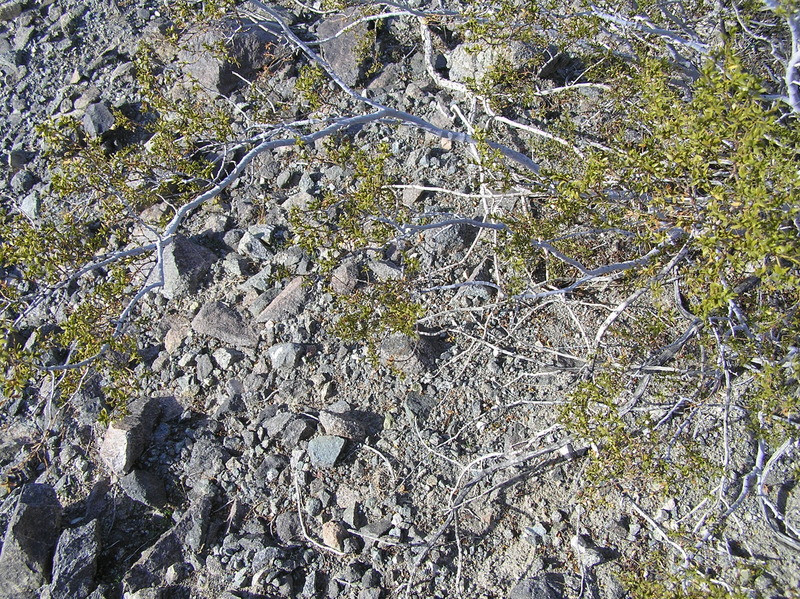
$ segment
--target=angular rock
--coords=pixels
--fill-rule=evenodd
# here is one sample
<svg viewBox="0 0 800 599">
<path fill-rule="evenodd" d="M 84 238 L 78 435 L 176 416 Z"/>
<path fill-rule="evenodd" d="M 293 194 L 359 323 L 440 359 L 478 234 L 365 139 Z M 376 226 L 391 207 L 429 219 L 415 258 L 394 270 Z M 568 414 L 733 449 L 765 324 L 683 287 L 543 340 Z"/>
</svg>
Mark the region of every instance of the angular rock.
<svg viewBox="0 0 800 599">
<path fill-rule="evenodd" d="M 466 224 L 460 224 L 427 230 L 423 235 L 423 248 L 432 256 L 434 261 L 438 263 L 448 263 L 458 258 L 474 239 L 476 234 L 476 229 Z"/>
<path fill-rule="evenodd" d="M 337 550 L 341 551 L 343 541 L 348 535 L 347 530 L 340 522 L 331 520 L 322 524 L 321 535 L 324 544 Z"/>
<path fill-rule="evenodd" d="M 318 597 L 318 594 L 323 582 L 321 573 L 317 570 L 311 570 L 306 576 L 301 594 L 302 596 L 307 598 Z"/>
<path fill-rule="evenodd" d="M 299 314 L 307 300 L 307 291 L 303 284 L 305 278 L 301 277 L 294 277 L 286 286 L 256 318 L 257 322 L 262 322 L 273 321 L 278 322 Z"/>
<path fill-rule="evenodd" d="M 100 540 L 97 519 L 77 528 L 66 529 L 59 538 L 53 562 L 53 570 L 52 583 L 50 587 L 50 595 L 52 599 L 84 599 L 89 596 L 95 586 L 94 579 L 96 572 Z"/>
<path fill-rule="evenodd" d="M 182 563 L 199 551 L 205 542 L 211 511 L 211 494 L 205 494 L 193 501 L 189 508 L 173 527 L 162 535 L 152 546 L 143 552 L 139 560 L 128 570 L 123 580 L 123 588 L 126 593 L 134 593 L 138 591 L 160 585 L 166 576 L 167 569 L 174 564 Z"/>
<path fill-rule="evenodd" d="M 255 261 L 265 261 L 272 257 L 272 253 L 261 239 L 247 231 L 243 235 L 237 247 L 237 252 L 242 255 L 247 257 Z"/>
<path fill-rule="evenodd" d="M 98 137 L 112 128 L 115 123 L 115 118 L 104 102 L 97 102 L 87 106 L 82 121 L 83 128 L 90 137 Z"/>
<path fill-rule="evenodd" d="M 383 365 L 396 368 L 408 374 L 416 373 L 424 369 L 425 367 L 421 350 L 421 342 L 417 339 L 413 339 L 401 333 L 397 333 L 391 335 L 383 340 L 380 345 L 378 351 L 378 355 L 380 360 Z"/>
<path fill-rule="evenodd" d="M 563 583 L 560 585 L 556 575 L 543 574 L 541 575 L 524 579 L 517 584 L 511 591 L 508 599 L 563 599 L 564 595 L 562 591 Z"/>
<path fill-rule="evenodd" d="M 204 305 L 192 321 L 192 329 L 197 333 L 206 335 L 219 340 L 236 348 L 251 348 L 256 346 L 258 342 L 258 336 L 244 322 L 239 313 L 221 302 L 211 301 Z"/>
<path fill-rule="evenodd" d="M 285 447 L 290 448 L 297 447 L 301 441 L 307 439 L 313 435 L 316 430 L 309 420 L 303 417 L 294 419 L 288 423 L 282 432 L 281 436 Z"/>
<path fill-rule="evenodd" d="M 39 218 L 41 211 L 41 201 L 40 194 L 35 190 L 28 194 L 20 201 L 19 208 L 22 213 L 32 220 L 36 220 Z"/>
<path fill-rule="evenodd" d="M 189 462 L 185 469 L 186 473 L 187 482 L 190 486 L 194 486 L 203 481 L 215 478 L 223 469 L 230 456 L 217 439 L 207 439 L 198 440 L 193 446 Z"/>
<path fill-rule="evenodd" d="M 340 456 L 346 442 L 344 438 L 328 435 L 323 435 L 314 438 L 309 442 L 308 451 L 311 462 L 314 466 L 322 468 L 328 468 L 333 467 Z"/>
<path fill-rule="evenodd" d="M 0 599 L 35 599 L 38 595 L 38 589 L 47 583 L 50 575 L 53 552 L 58 539 L 62 509 L 52 486 L 44 484 L 28 484 L 23 488 L 6 530 L 0 558 Z"/>
<path fill-rule="evenodd" d="M 354 291 L 358 283 L 359 269 L 357 264 L 353 262 L 347 262 L 339 266 L 332 272 L 330 285 L 332 290 L 339 295 L 349 295 Z"/>
<path fill-rule="evenodd" d="M 211 374 L 213 370 L 213 364 L 209 355 L 207 354 L 199 354 L 195 360 L 197 381 L 205 381 Z"/>
<path fill-rule="evenodd" d="M 24 0 L 10 0 L 0 4 L 0 21 L 9 21 L 14 19 L 21 14 L 24 4 Z"/>
<path fill-rule="evenodd" d="M 292 545 L 302 540 L 303 536 L 299 518 L 295 511 L 282 513 L 275 519 L 275 535 L 284 545 Z"/>
<path fill-rule="evenodd" d="M 360 23 L 341 35 L 334 37 L 340 30 L 354 22 L 358 17 L 357 11 L 352 10 L 342 14 L 336 15 L 324 20 L 317 28 L 317 35 L 319 39 L 333 38 L 326 41 L 321 45 L 323 56 L 340 78 L 349 86 L 354 86 L 362 73 L 363 51 L 359 51 L 363 46 L 364 42 L 369 34 L 367 23 Z"/>
<path fill-rule="evenodd" d="M 492 67 L 501 59 L 506 60 L 512 65 L 519 66 L 535 58 L 538 54 L 537 50 L 531 46 L 522 42 L 513 41 L 506 45 L 492 45 L 482 48 L 476 52 L 472 44 L 463 44 L 456 47 L 450 55 L 448 62 L 450 79 L 461 82 L 471 79 L 478 83 L 487 75 Z"/>
<path fill-rule="evenodd" d="M 11 179 L 10 184 L 11 188 L 16 194 L 21 195 L 29 191 L 37 181 L 36 176 L 30 171 L 26 169 L 18 171 Z"/>
<path fill-rule="evenodd" d="M 298 364 L 300 359 L 305 354 L 305 346 L 297 343 L 282 343 L 271 346 L 267 352 L 274 370 L 289 370 L 293 368 Z"/>
<path fill-rule="evenodd" d="M 173 299 L 184 294 L 195 292 L 199 283 L 208 271 L 211 265 L 217 258 L 212 252 L 190 241 L 183 236 L 177 235 L 164 251 L 164 285 L 162 289 L 162 294 L 169 299 Z"/>
<path fill-rule="evenodd" d="M 356 419 L 349 413 L 341 414 L 325 410 L 319 412 L 319 419 L 327 434 L 358 441 L 363 440 L 366 435 L 366 430 L 364 425 Z"/>
<path fill-rule="evenodd" d="M 219 348 L 213 352 L 213 358 L 219 368 L 224 371 L 228 369 L 233 364 L 241 360 L 244 356 L 241 352 L 227 348 Z"/>
<path fill-rule="evenodd" d="M 128 474 L 120 478 L 119 482 L 124 492 L 132 499 L 155 508 L 160 508 L 166 503 L 167 499 L 164 481 L 159 477 L 151 472 L 145 470 L 135 469 Z"/>
<path fill-rule="evenodd" d="M 246 80 L 252 80 L 258 72 L 267 66 L 285 51 L 277 36 L 254 25 L 239 25 L 229 22 L 219 24 L 213 28 L 206 28 L 191 33 L 182 40 L 183 49 L 178 54 L 178 59 L 187 73 L 205 90 L 225 95 L 242 86 Z M 222 43 L 227 49 L 227 58 L 220 56 L 220 52 L 207 50 Z"/>
<path fill-rule="evenodd" d="M 281 411 L 265 420 L 262 424 L 263 429 L 269 437 L 274 437 L 280 434 L 290 422 L 296 419 L 295 415 L 289 412 Z"/>
<path fill-rule="evenodd" d="M 368 265 L 369 270 L 374 279 L 380 281 L 397 280 L 402 278 L 403 274 L 401 268 L 395 264 L 387 261 L 377 260 L 372 260 Z"/>
<path fill-rule="evenodd" d="M 435 400 L 429 396 L 424 395 L 414 392 L 410 392 L 407 396 L 404 405 L 405 411 L 410 421 L 416 426 L 422 426 L 429 416 L 431 411 L 436 405 Z"/>
<path fill-rule="evenodd" d="M 129 414 L 121 419 L 110 424 L 106 432 L 99 453 L 101 458 L 111 471 L 117 474 L 124 474 L 130 471 L 133 465 L 149 443 L 155 422 L 160 412 L 160 402 L 152 397 L 132 402 L 129 406 Z"/>
</svg>

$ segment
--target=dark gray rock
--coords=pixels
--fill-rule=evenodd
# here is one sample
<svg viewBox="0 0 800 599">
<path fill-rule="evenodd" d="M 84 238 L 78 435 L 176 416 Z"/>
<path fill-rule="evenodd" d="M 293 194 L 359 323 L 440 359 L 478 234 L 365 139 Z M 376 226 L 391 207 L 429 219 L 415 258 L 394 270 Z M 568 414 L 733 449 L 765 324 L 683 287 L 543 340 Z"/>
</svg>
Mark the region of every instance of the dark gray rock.
<svg viewBox="0 0 800 599">
<path fill-rule="evenodd" d="M 331 65 L 333 69 L 347 85 L 354 86 L 358 81 L 362 73 L 363 46 L 369 34 L 367 23 L 362 23 L 354 27 L 338 37 L 334 37 L 340 30 L 354 22 L 358 17 L 357 11 L 351 10 L 342 14 L 336 15 L 326 19 L 318 26 L 317 35 L 319 39 L 333 38 L 323 42 L 321 47 L 323 56 Z"/>
<path fill-rule="evenodd" d="M 214 366 L 210 357 L 208 354 L 200 354 L 196 359 L 196 366 L 197 378 L 199 381 L 203 381 L 209 377 L 213 370 Z"/>
<path fill-rule="evenodd" d="M 213 301 L 205 304 L 192 321 L 192 328 L 197 333 L 209 336 L 219 340 L 236 348 L 251 348 L 256 346 L 259 338 L 251 328 L 247 326 L 239 313 L 221 302 Z"/>
<path fill-rule="evenodd" d="M 94 578 L 96 571 L 100 540 L 97 519 L 77 528 L 66 529 L 59 538 L 53 562 L 53 573 L 50 594 L 52 599 L 84 599 L 89 596 L 95 587 Z"/>
<path fill-rule="evenodd" d="M 302 344 L 294 343 L 280 343 L 270 347 L 267 351 L 274 370 L 289 370 L 295 367 L 299 363 L 300 359 L 305 353 L 305 348 Z"/>
<path fill-rule="evenodd" d="M 162 289 L 162 294 L 169 299 L 173 299 L 187 293 L 195 292 L 199 283 L 208 271 L 211 265 L 217 258 L 212 252 L 203 247 L 193 243 L 181 235 L 177 235 L 164 251 L 164 285 Z"/>
<path fill-rule="evenodd" d="M 58 539 L 62 509 L 52 486 L 43 484 L 29 484 L 24 486 L 7 528 L 0 557 L 0 599 L 33 599 L 38 597 L 38 589 L 48 582 L 51 569 L 53 551 Z"/>
<path fill-rule="evenodd" d="M 293 414 L 286 411 L 281 411 L 266 419 L 262 424 L 263 429 L 269 437 L 275 437 L 282 433 L 282 432 L 287 425 L 297 417 Z"/>
<path fill-rule="evenodd" d="M 268 248 L 262 240 L 246 230 L 238 244 L 237 249 L 238 253 L 255 261 L 264 261 L 270 259 L 273 254 Z"/>
<path fill-rule="evenodd" d="M 120 478 L 119 482 L 124 492 L 132 499 L 155 508 L 159 508 L 166 504 L 167 499 L 165 487 L 163 480 L 159 477 L 151 472 L 144 470 L 135 469 L 128 474 Z"/>
<path fill-rule="evenodd" d="M 110 424 L 105 434 L 99 453 L 101 458 L 111 471 L 117 474 L 123 474 L 128 473 L 149 442 L 155 422 L 160 413 L 160 403 L 158 399 L 147 398 L 132 402 L 129 406 L 129 414 L 121 419 Z"/>
<path fill-rule="evenodd" d="M 0 21 L 9 21 L 18 17 L 21 13 L 25 3 L 24 0 L 10 0 L 0 4 Z"/>
<path fill-rule="evenodd" d="M 308 450 L 312 465 L 322 468 L 329 468 L 334 466 L 340 455 L 345 445 L 345 439 L 340 437 L 328 435 L 324 435 L 313 438 L 309 443 Z"/>
<path fill-rule="evenodd" d="M 563 599 L 564 596 L 562 590 L 563 586 L 555 575 L 544 574 L 524 579 L 517 584 L 511 591 L 508 599 Z"/>
<path fill-rule="evenodd" d="M 428 230 L 423 233 L 423 249 L 431 255 L 434 263 L 441 264 L 450 263 L 460 257 L 474 239 L 476 234 L 476 229 L 466 224 L 457 224 Z"/>
<path fill-rule="evenodd" d="M 194 443 L 189 461 L 185 469 L 187 478 L 187 483 L 191 486 L 195 486 L 203 480 L 209 480 L 215 478 L 224 468 L 225 464 L 230 457 L 229 453 L 221 446 L 220 441 L 216 438 L 210 438 L 208 439 L 201 439 Z"/>
<path fill-rule="evenodd" d="M 301 441 L 309 438 L 314 434 L 315 428 L 309 420 L 305 418 L 300 417 L 292 420 L 285 427 L 281 434 L 284 446 L 288 448 L 294 448 L 298 446 Z"/>
<path fill-rule="evenodd" d="M 233 23 L 220 23 L 212 28 L 207 27 L 188 34 L 182 41 L 183 50 L 179 52 L 178 59 L 183 65 L 184 70 L 205 90 L 226 95 L 244 84 L 243 79 L 253 79 L 256 74 L 286 51 L 279 41 L 277 36 L 254 25 L 239 26 Z M 224 58 L 217 52 L 209 51 L 208 48 L 221 44 L 225 44 L 229 59 Z"/>
<path fill-rule="evenodd" d="M 301 594 L 304 597 L 310 598 L 317 597 L 320 589 L 322 588 L 323 578 L 320 572 L 313 568 L 306 576 Z"/>
<path fill-rule="evenodd" d="M 24 194 L 30 190 L 36 182 L 36 177 L 30 170 L 20 170 L 11 178 L 10 185 L 13 192 L 20 195 Z"/>
<path fill-rule="evenodd" d="M 432 397 L 413 392 L 409 392 L 403 405 L 410 421 L 415 424 L 422 425 L 427 419 L 436 402 Z"/>
<path fill-rule="evenodd" d="M 189 508 L 172 528 L 163 534 L 153 545 L 143 552 L 140 558 L 128 571 L 123 579 L 123 588 L 125 592 L 130 593 L 160 585 L 166 577 L 168 568 L 174 564 L 181 564 L 200 551 L 206 540 L 212 504 L 210 493 L 198 497 L 193 501 Z"/>
<path fill-rule="evenodd" d="M 289 464 L 289 460 L 285 456 L 278 454 L 270 454 L 265 456 L 257 468 L 254 474 L 255 481 L 263 481 L 264 484 L 276 480 L 283 469 Z"/>
<path fill-rule="evenodd" d="M 369 568 L 364 574 L 361 579 L 361 583 L 363 587 L 367 589 L 378 588 L 381 584 L 382 578 L 380 572 L 379 572 L 373 568 Z"/>
<path fill-rule="evenodd" d="M 112 128 L 115 123 L 115 117 L 107 106 L 102 102 L 97 102 L 87 106 L 82 121 L 83 128 L 90 137 L 98 137 Z"/>
<path fill-rule="evenodd" d="M 295 544 L 303 540 L 303 534 L 298 515 L 294 511 L 281 513 L 275 520 L 275 535 L 282 544 L 287 545 Z"/>
</svg>

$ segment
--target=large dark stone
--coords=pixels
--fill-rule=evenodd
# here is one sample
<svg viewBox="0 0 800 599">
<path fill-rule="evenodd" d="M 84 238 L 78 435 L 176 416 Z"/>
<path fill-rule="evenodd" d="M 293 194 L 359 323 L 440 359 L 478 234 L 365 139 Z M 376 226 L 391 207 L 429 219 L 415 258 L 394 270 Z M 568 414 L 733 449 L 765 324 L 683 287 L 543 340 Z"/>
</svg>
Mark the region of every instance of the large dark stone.
<svg viewBox="0 0 800 599">
<path fill-rule="evenodd" d="M 202 88 L 208 91 L 226 95 L 244 84 L 244 80 L 251 80 L 262 70 L 287 52 L 276 34 L 253 25 L 246 24 L 239 26 L 230 22 L 219 24 L 213 28 L 208 28 L 188 34 L 182 41 L 185 48 L 178 55 L 178 59 L 183 65 L 184 72 L 191 76 Z M 220 49 L 225 47 L 225 53 L 218 50 L 209 51 L 209 48 Z"/>
<path fill-rule="evenodd" d="M 96 519 L 78 528 L 66 529 L 59 538 L 53 563 L 53 574 L 50 595 L 52 599 L 84 599 L 89 596 L 95 586 L 94 579 L 97 567 L 97 557 L 99 549 L 99 532 Z"/>
<path fill-rule="evenodd" d="M 173 299 L 185 293 L 193 293 L 197 288 L 199 283 L 208 271 L 211 265 L 217 258 L 211 251 L 190 241 L 181 235 L 177 235 L 164 251 L 164 262 L 163 266 L 164 276 L 162 294 L 169 299 Z"/>
<path fill-rule="evenodd" d="M 123 587 L 126 593 L 133 593 L 140 590 L 160 585 L 166 577 L 167 570 L 174 564 L 181 564 L 200 551 L 206 540 L 212 502 L 211 493 L 198 497 L 175 525 L 161 536 L 153 545 L 143 552 L 139 560 L 132 566 L 123 579 Z"/>
<path fill-rule="evenodd" d="M 357 11 L 349 11 L 343 14 L 335 15 L 323 21 L 317 29 L 317 35 L 320 40 L 330 38 L 321 45 L 323 56 L 343 82 L 350 86 L 356 85 L 362 73 L 363 58 L 361 49 L 368 33 L 368 23 L 360 23 L 341 35 L 334 37 L 340 30 L 357 20 L 358 16 Z"/>
<path fill-rule="evenodd" d="M 0 599 L 34 599 L 39 596 L 37 590 L 49 581 L 53 553 L 59 534 L 62 509 L 52 486 L 44 484 L 28 484 L 23 488 L 7 529 L 0 557 Z"/>
</svg>

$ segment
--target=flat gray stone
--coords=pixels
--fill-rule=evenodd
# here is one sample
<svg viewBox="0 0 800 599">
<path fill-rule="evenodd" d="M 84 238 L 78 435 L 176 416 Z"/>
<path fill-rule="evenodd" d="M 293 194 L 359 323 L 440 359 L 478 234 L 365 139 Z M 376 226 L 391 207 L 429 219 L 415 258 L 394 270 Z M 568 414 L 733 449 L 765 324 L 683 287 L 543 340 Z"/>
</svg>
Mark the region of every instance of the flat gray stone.
<svg viewBox="0 0 800 599">
<path fill-rule="evenodd" d="M 258 342 L 258 338 L 255 332 L 246 324 L 239 313 L 222 302 L 212 301 L 204 305 L 192 321 L 192 329 L 197 333 L 212 337 L 236 348 L 254 348 Z"/>
<path fill-rule="evenodd" d="M 345 439 L 340 437 L 329 435 L 321 435 L 310 440 L 308 447 L 308 451 L 312 465 L 322 468 L 330 468 L 335 465 L 345 445 Z"/>
<path fill-rule="evenodd" d="M 285 320 L 300 313 L 307 300 L 307 291 L 304 285 L 304 278 L 298 276 L 293 279 L 285 287 L 256 318 L 257 322 L 263 322 L 272 321 L 276 322 Z"/>
<path fill-rule="evenodd" d="M 59 537 L 62 508 L 52 486 L 44 484 L 27 484 L 23 488 L 7 527 L 0 558 L 0 599 L 34 599 L 38 597 L 38 590 L 47 583 L 50 575 L 53 552 Z"/>
<path fill-rule="evenodd" d="M 84 599 L 90 595 L 95 586 L 94 579 L 96 572 L 100 540 L 97 520 L 93 520 L 87 524 L 77 528 L 67 529 L 62 533 L 58 541 L 53 562 L 53 574 L 50 589 L 51 599 Z"/>
</svg>

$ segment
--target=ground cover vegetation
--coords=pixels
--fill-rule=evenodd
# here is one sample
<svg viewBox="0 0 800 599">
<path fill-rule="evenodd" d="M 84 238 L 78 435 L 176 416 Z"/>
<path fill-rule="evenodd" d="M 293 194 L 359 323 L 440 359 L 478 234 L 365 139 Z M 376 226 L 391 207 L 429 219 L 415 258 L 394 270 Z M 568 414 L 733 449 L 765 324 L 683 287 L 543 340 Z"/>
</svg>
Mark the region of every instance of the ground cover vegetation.
<svg viewBox="0 0 800 599">
<path fill-rule="evenodd" d="M 797 476 L 800 267 L 800 72 L 800 11 L 792 2 L 534 2 L 465 0 L 442 7 L 416 3 L 324 3 L 321 12 L 346 14 L 348 26 L 369 25 L 360 50 L 362 83 L 378 76 L 411 45 L 424 46 L 430 86 L 421 88 L 422 99 L 444 92 L 451 99 L 449 124 L 434 123 L 348 83 L 319 52 L 314 32 L 292 29 L 280 9 L 257 2 L 177 2 L 164 45 L 142 45 L 135 66 L 142 102 L 137 115 L 117 114 L 114 136 L 89 138 L 74 120 L 52 120 L 38 130 L 52 166 L 52 200 L 36 221 L 7 204 L 0 219 L 3 345 L 0 349 L 4 405 L 31 400 L 44 377 L 65 403 L 91 373 L 104 377 L 105 419 L 124 413 L 126 400 L 136 392 L 136 332 L 148 324 L 137 319 L 138 304 L 163 285 L 164 252 L 194 210 L 222 199 L 259 154 L 291 147 L 302 163 L 346 169 L 352 176 L 346 188 L 326 191 L 290 211 L 287 239 L 314 260 L 313 278 L 326 283 L 338 306 L 329 323 L 336 335 L 376 348 L 394 333 L 421 340 L 444 333 L 468 369 L 471 348 L 487 346 L 519 363 L 518 378 L 535 388 L 539 375 L 557 373 L 571 381 L 555 404 L 562 441 L 550 451 L 581 461 L 590 484 L 583 500 L 599 502 L 611 487 L 636 506 L 641 497 L 691 495 L 697 508 L 670 531 L 648 519 L 660 546 L 626 566 L 625 582 L 633 596 L 748 596 L 761 565 L 751 559 L 752 579 L 734 579 L 712 566 L 721 531 L 746 501 L 755 501 L 776 538 L 796 552 L 800 541 L 783 504 L 770 495 L 766 478 L 780 468 Z M 197 81 L 187 83 L 175 60 L 187 31 L 215 27 L 219 21 L 255 23 L 274 36 L 273 61 L 262 76 L 247 82 L 238 103 L 224 97 L 210 100 Z M 451 176 L 452 188 L 405 181 L 403 129 L 421 130 L 428 140 L 476 167 L 467 178 Z M 372 281 L 352 293 L 336 293 L 336 268 L 362 256 L 388 256 L 399 268 L 397 276 Z M 268 100 L 272 72 L 292 71 L 303 114 Z M 430 257 L 430 236 L 455 230 L 469 240 L 467 257 Z M 435 60 L 458 45 L 471 48 L 461 59 L 473 68 L 460 78 Z M 170 209 L 142 235 L 141 212 L 165 201 Z M 363 144 L 359 130 L 385 132 L 386 144 Z M 437 197 L 429 206 L 404 200 L 406 190 Z M 392 36 L 391 20 L 410 22 L 406 40 Z M 463 485 L 452 505 L 468 505 L 470 485 Z M 44 323 L 30 328 L 31 315 L 44 312 Z M 451 307 L 455 294 L 469 298 L 462 308 Z M 226 54 L 225 44 L 205 50 Z"/>
</svg>

